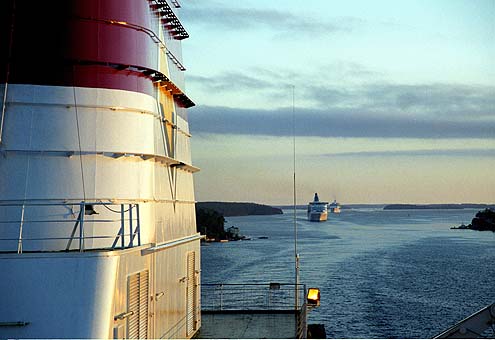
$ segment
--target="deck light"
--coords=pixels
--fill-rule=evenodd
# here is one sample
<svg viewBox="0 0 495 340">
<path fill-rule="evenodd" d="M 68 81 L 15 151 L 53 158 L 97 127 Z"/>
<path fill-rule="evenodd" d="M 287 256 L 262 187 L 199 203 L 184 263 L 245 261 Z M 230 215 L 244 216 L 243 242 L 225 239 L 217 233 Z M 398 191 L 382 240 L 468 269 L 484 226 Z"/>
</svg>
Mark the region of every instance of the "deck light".
<svg viewBox="0 0 495 340">
<path fill-rule="evenodd" d="M 316 307 L 320 305 L 320 292 L 319 288 L 310 288 L 308 289 L 307 298 L 307 304 L 310 306 Z"/>
</svg>

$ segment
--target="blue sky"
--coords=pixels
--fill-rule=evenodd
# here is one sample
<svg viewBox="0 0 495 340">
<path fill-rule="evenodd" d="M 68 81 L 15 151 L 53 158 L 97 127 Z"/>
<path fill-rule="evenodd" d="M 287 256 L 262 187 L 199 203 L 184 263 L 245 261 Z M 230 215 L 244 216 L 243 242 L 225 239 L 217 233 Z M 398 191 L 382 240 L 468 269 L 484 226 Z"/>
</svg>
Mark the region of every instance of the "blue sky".
<svg viewBox="0 0 495 340">
<path fill-rule="evenodd" d="M 183 2 L 182 19 L 191 37 L 183 42 L 187 93 L 198 105 L 189 111 L 192 140 L 193 162 L 203 170 L 195 176 L 196 200 L 252 201 L 271 204 L 286 204 L 292 201 L 292 85 L 295 99 L 298 201 L 305 204 L 316 190 L 324 200 L 337 199 L 343 203 L 382 203 L 495 202 L 495 94 L 495 0 L 377 1 L 260 1 L 191 1 Z"/>
</svg>

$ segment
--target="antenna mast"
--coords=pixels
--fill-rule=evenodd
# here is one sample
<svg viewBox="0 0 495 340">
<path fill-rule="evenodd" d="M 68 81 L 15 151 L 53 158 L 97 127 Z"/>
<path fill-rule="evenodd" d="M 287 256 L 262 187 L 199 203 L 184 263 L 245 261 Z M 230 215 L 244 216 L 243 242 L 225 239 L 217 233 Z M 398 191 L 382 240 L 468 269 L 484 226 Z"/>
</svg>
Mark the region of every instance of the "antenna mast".
<svg viewBox="0 0 495 340">
<path fill-rule="evenodd" d="M 295 85 L 292 85 L 292 100 L 293 136 L 293 212 L 294 234 L 294 244 L 295 278 L 295 308 L 297 311 L 299 303 L 299 299 L 298 295 L 299 293 L 298 289 L 299 281 L 299 256 L 297 248 L 297 222 L 296 207 L 297 203 L 296 192 L 296 126 L 295 103 Z"/>
</svg>

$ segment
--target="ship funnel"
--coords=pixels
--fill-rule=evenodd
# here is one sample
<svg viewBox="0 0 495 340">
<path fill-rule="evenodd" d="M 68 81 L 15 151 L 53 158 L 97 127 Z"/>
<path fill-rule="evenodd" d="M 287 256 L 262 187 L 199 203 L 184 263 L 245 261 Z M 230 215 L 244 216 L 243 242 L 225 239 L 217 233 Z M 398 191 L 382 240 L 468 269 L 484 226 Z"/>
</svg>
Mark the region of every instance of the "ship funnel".
<svg viewBox="0 0 495 340">
<path fill-rule="evenodd" d="M 314 202 L 318 202 L 319 200 L 318 194 L 316 193 L 315 192 L 314 198 Z"/>
</svg>

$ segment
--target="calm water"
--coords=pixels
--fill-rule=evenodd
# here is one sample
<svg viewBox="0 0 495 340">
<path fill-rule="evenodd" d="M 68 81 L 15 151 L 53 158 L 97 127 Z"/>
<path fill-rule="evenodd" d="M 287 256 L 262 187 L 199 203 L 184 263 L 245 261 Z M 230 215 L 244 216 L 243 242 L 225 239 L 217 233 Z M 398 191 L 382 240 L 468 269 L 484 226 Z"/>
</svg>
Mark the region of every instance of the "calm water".
<svg viewBox="0 0 495 340">
<path fill-rule="evenodd" d="M 322 293 L 321 306 L 310 313 L 309 323 L 324 323 L 329 338 L 426 338 L 433 336 L 462 318 L 495 301 L 495 233 L 464 230 L 449 230 L 450 226 L 470 222 L 477 210 L 435 210 L 387 211 L 376 209 L 345 210 L 339 215 L 330 215 L 328 221 L 320 223 L 308 223 L 303 210 L 298 211 L 298 248 L 301 258 L 301 283 L 320 288 Z M 230 242 L 223 244 L 215 243 L 202 247 L 202 283 L 245 283 L 294 282 L 293 255 L 294 251 L 292 211 L 285 211 L 285 215 L 236 217 L 228 218 L 226 227 L 233 225 L 240 227 L 242 234 L 254 237 L 251 241 Z M 269 239 L 255 239 L 265 235 Z"/>
</svg>

